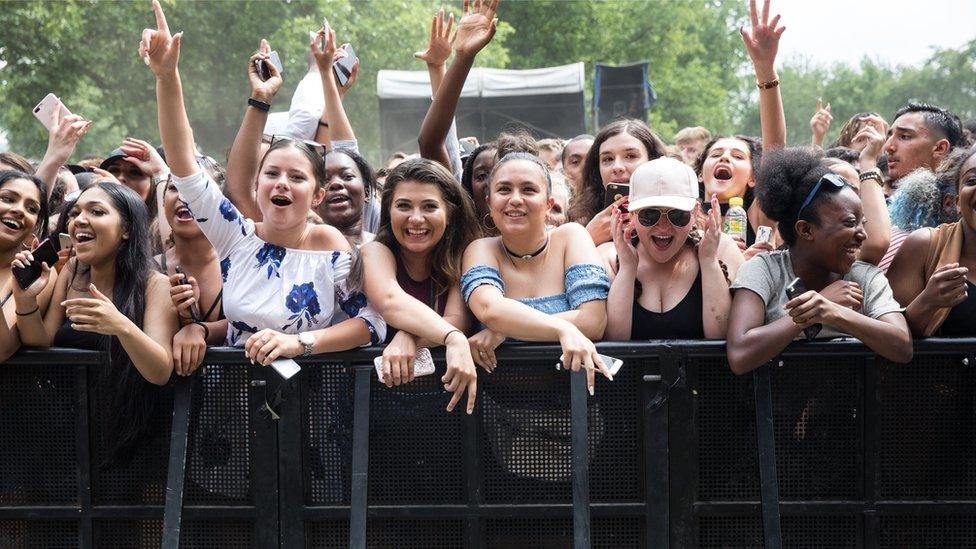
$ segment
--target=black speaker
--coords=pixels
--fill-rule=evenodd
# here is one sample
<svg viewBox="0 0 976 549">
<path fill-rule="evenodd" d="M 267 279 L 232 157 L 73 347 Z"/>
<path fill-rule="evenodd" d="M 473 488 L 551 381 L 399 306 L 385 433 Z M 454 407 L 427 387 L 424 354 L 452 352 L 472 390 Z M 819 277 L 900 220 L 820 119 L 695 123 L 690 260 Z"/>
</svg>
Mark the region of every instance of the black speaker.
<svg viewBox="0 0 976 549">
<path fill-rule="evenodd" d="M 632 118 L 646 121 L 647 111 L 657 100 L 657 95 L 648 78 L 646 61 L 642 61 L 623 65 L 596 64 L 595 68 L 593 101 L 594 131 L 606 124 L 620 118 Z"/>
</svg>

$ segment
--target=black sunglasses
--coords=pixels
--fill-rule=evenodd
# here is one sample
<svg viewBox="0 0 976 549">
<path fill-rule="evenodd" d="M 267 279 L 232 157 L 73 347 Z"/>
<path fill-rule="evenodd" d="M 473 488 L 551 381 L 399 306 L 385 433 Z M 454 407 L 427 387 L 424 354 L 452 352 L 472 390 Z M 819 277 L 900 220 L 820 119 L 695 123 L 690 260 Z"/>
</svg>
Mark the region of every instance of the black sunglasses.
<svg viewBox="0 0 976 549">
<path fill-rule="evenodd" d="M 691 222 L 692 212 L 676 209 L 663 210 L 655 208 L 646 208 L 636 212 L 639 223 L 646 227 L 651 227 L 657 224 L 661 219 L 665 215 L 673 227 L 682 227 L 686 226 Z"/>
</svg>

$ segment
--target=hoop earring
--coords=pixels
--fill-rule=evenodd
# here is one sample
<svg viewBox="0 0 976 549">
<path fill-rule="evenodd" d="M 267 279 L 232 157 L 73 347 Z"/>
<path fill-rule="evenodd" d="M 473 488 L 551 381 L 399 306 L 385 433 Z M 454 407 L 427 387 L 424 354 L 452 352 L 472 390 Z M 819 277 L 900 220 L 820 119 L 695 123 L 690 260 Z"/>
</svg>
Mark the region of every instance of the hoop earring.
<svg viewBox="0 0 976 549">
<path fill-rule="evenodd" d="M 490 213 L 486 214 L 485 215 L 483 221 L 483 225 L 490 230 L 495 230 L 498 228 L 494 224 L 492 219 L 490 215 Z M 488 224 L 491 223 L 491 225 Z"/>
</svg>

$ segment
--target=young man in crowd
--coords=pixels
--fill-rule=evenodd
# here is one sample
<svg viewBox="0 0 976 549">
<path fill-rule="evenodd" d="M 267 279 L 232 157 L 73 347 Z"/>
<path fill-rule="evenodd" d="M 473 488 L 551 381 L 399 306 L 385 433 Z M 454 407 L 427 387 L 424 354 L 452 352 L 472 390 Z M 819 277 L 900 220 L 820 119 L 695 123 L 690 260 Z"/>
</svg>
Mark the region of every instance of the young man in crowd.
<svg viewBox="0 0 976 549">
<path fill-rule="evenodd" d="M 923 103 L 910 102 L 904 107 L 899 109 L 889 130 L 888 137 L 883 147 L 883 151 L 887 156 L 889 179 L 884 188 L 886 196 L 890 196 L 897 187 L 898 180 L 918 168 L 927 168 L 934 171 L 949 152 L 954 148 L 965 144 L 960 118 L 943 108 Z"/>
</svg>

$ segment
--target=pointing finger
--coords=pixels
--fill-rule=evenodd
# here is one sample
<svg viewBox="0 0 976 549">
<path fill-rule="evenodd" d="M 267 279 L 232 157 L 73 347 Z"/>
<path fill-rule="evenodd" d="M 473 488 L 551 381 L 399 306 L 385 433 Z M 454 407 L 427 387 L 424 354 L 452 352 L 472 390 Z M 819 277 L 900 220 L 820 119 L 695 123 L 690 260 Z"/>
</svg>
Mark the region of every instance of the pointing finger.
<svg viewBox="0 0 976 549">
<path fill-rule="evenodd" d="M 164 32 L 168 33 L 169 31 L 167 22 L 161 6 L 158 0 L 153 0 L 153 9 L 156 17 L 157 29 Z"/>
</svg>

